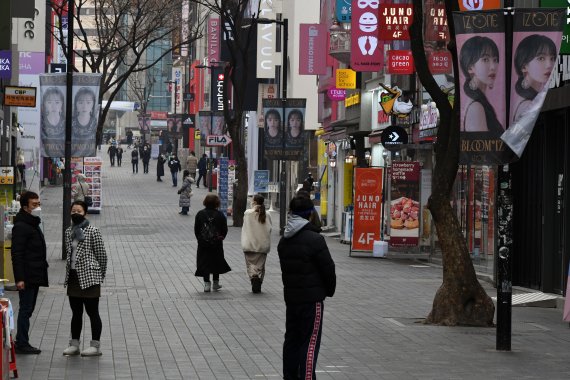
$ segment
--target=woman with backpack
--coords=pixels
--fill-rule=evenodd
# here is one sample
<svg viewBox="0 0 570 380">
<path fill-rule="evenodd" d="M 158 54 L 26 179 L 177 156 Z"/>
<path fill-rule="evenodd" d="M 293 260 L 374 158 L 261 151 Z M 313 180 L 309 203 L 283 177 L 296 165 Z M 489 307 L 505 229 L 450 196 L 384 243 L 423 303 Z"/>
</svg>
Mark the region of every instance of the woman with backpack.
<svg viewBox="0 0 570 380">
<path fill-rule="evenodd" d="M 194 183 L 194 179 L 190 176 L 190 172 L 188 170 L 184 170 L 183 175 L 183 183 L 178 193 L 180 195 L 179 200 L 179 206 L 183 210 L 178 214 L 184 215 L 188 215 L 190 207 L 190 203 L 192 192 L 191 184 Z"/>
<path fill-rule="evenodd" d="M 197 269 L 194 276 L 204 277 L 204 292 L 210 292 L 212 288 L 215 292 L 222 288 L 219 282 L 219 275 L 231 271 L 230 267 L 227 263 L 224 257 L 223 241 L 228 233 L 227 221 L 225 215 L 218 210 L 220 206 L 220 200 L 218 196 L 214 194 L 208 194 L 203 201 L 205 208 L 196 214 L 194 228 L 195 235 L 198 241 L 197 260 Z M 212 274 L 213 280 L 213 287 L 210 280 L 210 274 Z"/>
<path fill-rule="evenodd" d="M 270 250 L 270 237 L 272 226 L 270 215 L 266 213 L 266 209 L 264 203 L 264 196 L 257 194 L 253 196 L 252 207 L 244 212 L 244 216 L 241 239 L 241 243 L 245 257 L 247 272 L 251 282 L 253 293 L 260 293 L 265 273 L 265 265 L 267 254 Z"/>
</svg>

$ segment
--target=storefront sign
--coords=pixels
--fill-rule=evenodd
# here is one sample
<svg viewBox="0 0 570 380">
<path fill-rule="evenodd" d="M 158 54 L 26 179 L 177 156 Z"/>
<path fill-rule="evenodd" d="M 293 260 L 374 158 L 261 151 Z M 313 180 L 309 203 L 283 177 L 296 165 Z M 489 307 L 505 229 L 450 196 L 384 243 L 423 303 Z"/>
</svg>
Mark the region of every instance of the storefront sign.
<svg viewBox="0 0 570 380">
<path fill-rule="evenodd" d="M 212 64 L 216 62 L 220 61 L 220 54 L 221 50 L 220 45 L 220 29 L 221 31 L 220 23 L 220 19 L 216 17 L 208 17 L 207 34 L 207 48 L 209 63 Z"/>
<path fill-rule="evenodd" d="M 228 177 L 229 162 L 227 157 L 221 157 L 219 160 L 219 172 L 218 185 L 217 190 L 219 195 L 220 201 L 220 210 L 227 218 L 229 184 Z"/>
<path fill-rule="evenodd" d="M 500 8 L 501 4 L 500 5 L 500 0 L 458 0 L 459 6 L 461 11 L 472 11 L 488 9 L 496 9 Z M 560 2 L 565 2 L 566 4 L 567 0 L 560 0 Z M 541 1 L 544 3 L 544 0 Z"/>
<path fill-rule="evenodd" d="M 438 74 L 452 74 L 452 57 L 450 52 L 446 51 L 442 51 L 440 52 L 433 52 L 428 55 L 428 63 L 430 71 L 433 75 Z"/>
<path fill-rule="evenodd" d="M 387 149 L 399 149 L 402 144 L 408 143 L 408 135 L 404 128 L 397 126 L 389 126 L 382 131 L 381 138 L 381 142 L 383 146 Z"/>
<path fill-rule="evenodd" d="M 384 54 L 383 43 L 378 39 L 379 33 L 378 29 L 379 23 L 378 17 L 380 0 L 352 0 L 351 39 L 351 68 L 356 71 L 367 72 L 376 72 L 381 70 L 383 63 L 383 52 Z"/>
<path fill-rule="evenodd" d="M 388 59 L 387 74 L 413 74 L 414 70 L 414 63 L 413 56 L 411 50 L 392 50 L 388 52 Z"/>
<path fill-rule="evenodd" d="M 257 26 L 257 46 L 256 77 L 265 79 L 274 78 L 275 76 L 275 64 L 280 61 L 279 54 L 276 54 L 277 24 L 273 23 L 264 24 L 258 23 Z M 276 14 L 277 10 L 272 0 L 259 0 L 259 12 L 259 17 L 262 18 L 272 20 L 276 20 Z"/>
<path fill-rule="evenodd" d="M 384 4 L 380 6 L 380 31 L 379 36 L 381 40 L 410 40 L 409 32 L 409 28 L 413 20 L 413 5 Z"/>
<path fill-rule="evenodd" d="M 356 89 L 356 71 L 349 69 L 336 69 L 336 87 L 340 89 Z"/>
<path fill-rule="evenodd" d="M 419 162 L 400 161 L 393 161 L 391 171 L 391 201 L 389 217 L 390 229 L 390 238 L 389 245 L 392 247 L 414 247 L 418 245 L 419 241 L 419 229 L 421 217 L 420 206 L 419 202 L 420 198 L 419 190 L 420 184 L 420 166 Z"/>
<path fill-rule="evenodd" d="M 7 50 L 4 50 L 0 51 L 0 79 L 5 79 L 10 80 L 11 78 L 11 72 L 12 64 L 11 51 Z"/>
<path fill-rule="evenodd" d="M 341 101 L 345 100 L 346 96 L 346 91 L 345 89 L 341 89 L 334 87 L 335 88 L 330 88 L 327 90 L 327 94 L 330 100 L 335 101 Z"/>
<path fill-rule="evenodd" d="M 351 95 L 345 99 L 345 108 L 347 108 L 360 104 L 360 93 L 356 93 Z"/>
<path fill-rule="evenodd" d="M 35 108 L 36 104 L 36 87 L 20 87 L 6 86 L 4 90 L 4 105 L 8 106 L 29 107 Z"/>
<path fill-rule="evenodd" d="M 430 102 L 421 106 L 421 114 L 419 130 L 431 129 L 436 128 L 438 123 L 439 112 L 434 102 Z"/>
<path fill-rule="evenodd" d="M 211 70 L 211 88 L 214 94 L 212 101 L 211 109 L 217 111 L 223 111 L 224 109 L 223 95 L 224 85 L 224 67 L 213 67 Z"/>
<path fill-rule="evenodd" d="M 0 167 L 0 185 L 6 185 L 13 184 L 14 182 L 14 168 L 12 167 L 2 166 L 4 167 Z"/>
<path fill-rule="evenodd" d="M 326 54 L 327 38 L 328 32 L 325 24 L 300 24 L 299 66 L 299 75 L 319 75 L 326 74 L 327 70 L 326 59 Z"/>
<path fill-rule="evenodd" d="M 372 252 L 374 241 L 380 240 L 381 220 L 382 211 L 383 177 L 383 168 L 354 168 L 354 209 L 353 232 L 351 243 L 353 251 L 359 251 Z"/>
<path fill-rule="evenodd" d="M 336 0 L 336 17 L 339 22 L 350 22 L 351 20 L 351 0 Z"/>
<path fill-rule="evenodd" d="M 164 120 L 168 119 L 168 112 L 166 111 L 150 111 L 150 118 L 154 120 Z"/>
</svg>

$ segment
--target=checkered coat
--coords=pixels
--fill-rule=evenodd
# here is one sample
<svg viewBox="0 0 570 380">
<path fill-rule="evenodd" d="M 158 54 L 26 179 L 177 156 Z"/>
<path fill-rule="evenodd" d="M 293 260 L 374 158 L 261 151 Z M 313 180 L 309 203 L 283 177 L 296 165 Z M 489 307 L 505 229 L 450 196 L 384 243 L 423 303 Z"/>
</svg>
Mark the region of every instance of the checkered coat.
<svg viewBox="0 0 570 380">
<path fill-rule="evenodd" d="M 103 241 L 102 236 L 98 228 L 90 225 L 83 229 L 85 240 L 78 243 L 76 254 L 76 269 L 81 289 L 85 289 L 97 284 L 101 284 L 105 278 L 107 266 L 107 256 Z M 65 243 L 67 255 L 66 276 L 64 285 L 67 286 L 71 264 L 72 243 L 71 232 L 71 226 L 65 231 Z"/>
</svg>

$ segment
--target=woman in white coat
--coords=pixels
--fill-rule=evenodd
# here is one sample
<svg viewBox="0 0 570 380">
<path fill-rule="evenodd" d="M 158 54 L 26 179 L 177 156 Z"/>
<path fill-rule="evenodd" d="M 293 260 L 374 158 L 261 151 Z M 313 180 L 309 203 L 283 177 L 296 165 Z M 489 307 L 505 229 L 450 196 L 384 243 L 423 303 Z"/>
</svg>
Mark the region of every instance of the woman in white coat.
<svg viewBox="0 0 570 380">
<path fill-rule="evenodd" d="M 270 215 L 266 213 L 263 196 L 258 194 L 253 197 L 252 208 L 245 211 L 244 216 L 241 239 L 242 248 L 244 252 L 247 270 L 247 273 L 251 281 L 253 293 L 260 293 L 262 284 L 265 274 L 265 265 L 267 254 L 270 250 L 270 237 L 272 225 Z"/>
</svg>

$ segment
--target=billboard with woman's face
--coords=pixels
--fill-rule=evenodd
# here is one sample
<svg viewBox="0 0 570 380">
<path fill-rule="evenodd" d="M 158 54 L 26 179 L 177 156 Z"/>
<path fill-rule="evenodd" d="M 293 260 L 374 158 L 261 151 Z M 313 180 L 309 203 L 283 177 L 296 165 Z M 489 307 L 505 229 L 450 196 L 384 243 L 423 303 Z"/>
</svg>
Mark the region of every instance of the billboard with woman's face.
<svg viewBox="0 0 570 380">
<path fill-rule="evenodd" d="M 305 127 L 304 123 L 305 117 L 306 99 L 287 99 L 285 103 L 280 99 L 262 99 L 264 118 L 264 136 L 265 156 L 271 159 L 292 160 L 296 160 L 302 157 L 304 151 L 305 137 Z"/>
</svg>

